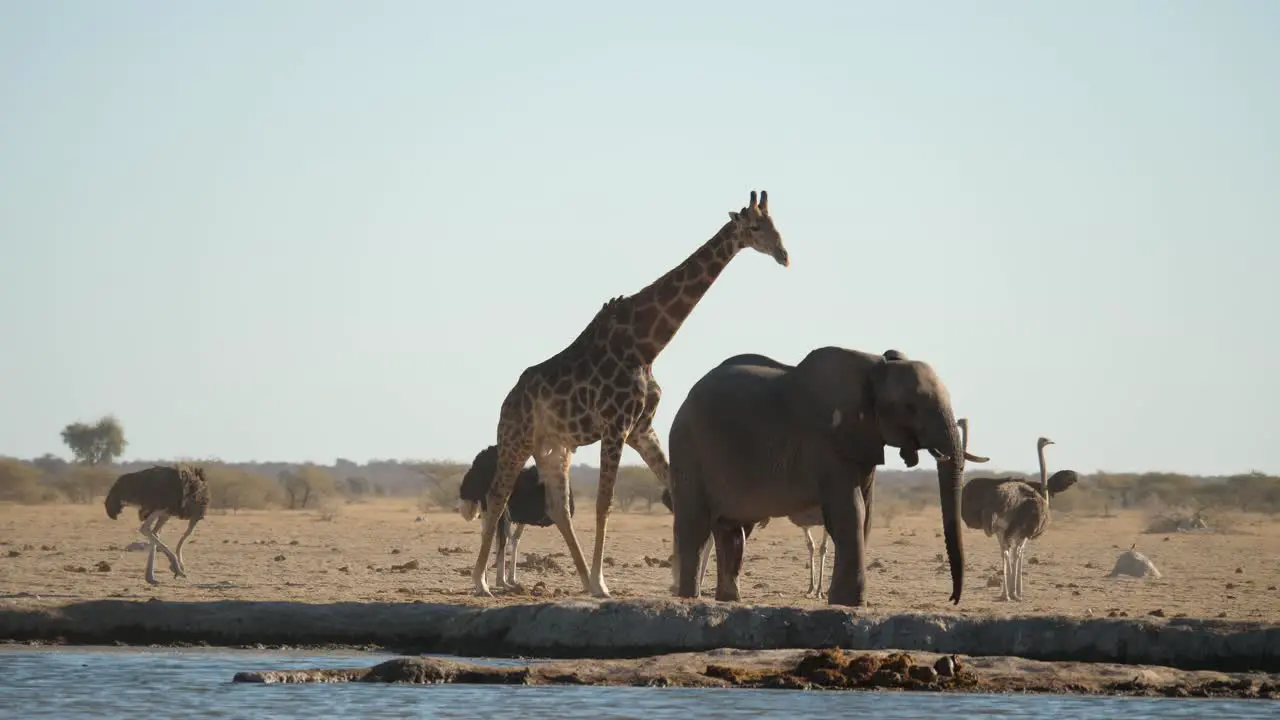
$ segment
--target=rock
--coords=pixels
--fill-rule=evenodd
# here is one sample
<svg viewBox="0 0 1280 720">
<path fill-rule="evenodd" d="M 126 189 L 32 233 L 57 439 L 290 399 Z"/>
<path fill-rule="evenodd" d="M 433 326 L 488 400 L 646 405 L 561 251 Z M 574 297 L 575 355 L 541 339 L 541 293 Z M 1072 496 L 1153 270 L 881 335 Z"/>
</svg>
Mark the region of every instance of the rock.
<svg viewBox="0 0 1280 720">
<path fill-rule="evenodd" d="M 912 666 L 908 672 L 909 677 L 915 681 L 930 684 L 937 682 L 939 678 L 939 674 L 933 667 L 923 666 Z"/>
<path fill-rule="evenodd" d="M 1109 576 L 1114 577 L 1122 575 L 1141 578 L 1149 577 L 1160 579 L 1162 575 L 1155 565 L 1143 554 L 1131 549 L 1120 554 Z"/>
<path fill-rule="evenodd" d="M 17 550 L 9 550 L 7 554 L 8 558 L 13 558 L 20 557 L 22 553 Z"/>
<path fill-rule="evenodd" d="M 286 558 L 283 554 L 279 554 L 273 558 L 273 561 L 279 562 L 287 560 L 286 559 Z"/>
<path fill-rule="evenodd" d="M 941 677 L 950 677 L 957 674 L 959 667 L 958 657 L 952 655 L 950 656 L 944 656 L 938 659 L 934 666 L 935 673 Z"/>
<path fill-rule="evenodd" d="M 64 602 L 37 607 L 0 604 L 0 639 L 50 641 L 71 636 L 86 644 L 108 644 L 117 639 L 160 643 L 201 640 L 216 646 L 252 642 L 295 645 L 354 644 L 413 648 L 414 652 L 507 657 L 518 655 L 558 658 L 638 657 L 716 648 L 855 647 L 860 649 L 899 648 L 913 653 L 1016 655 L 1039 660 L 1150 664 L 1227 672 L 1244 669 L 1280 672 L 1280 623 L 1163 618 L 1146 615 L 1125 619 L 1118 608 L 1100 609 L 1099 616 L 1114 610 L 1116 617 L 1023 616 L 985 613 L 917 612 L 889 613 L 873 608 L 751 606 L 737 603 L 688 602 L 674 599 L 598 600 L 581 596 L 579 588 L 562 600 L 563 588 L 551 587 L 545 598 L 513 605 L 485 606 L 395 602 L 326 603 L 241 601 L 227 599 L 147 604 L 116 599 Z"/>
<path fill-rule="evenodd" d="M 99 561 L 95 566 L 95 570 L 98 572 L 109 572 L 112 568 L 110 564 L 105 561 Z"/>
</svg>

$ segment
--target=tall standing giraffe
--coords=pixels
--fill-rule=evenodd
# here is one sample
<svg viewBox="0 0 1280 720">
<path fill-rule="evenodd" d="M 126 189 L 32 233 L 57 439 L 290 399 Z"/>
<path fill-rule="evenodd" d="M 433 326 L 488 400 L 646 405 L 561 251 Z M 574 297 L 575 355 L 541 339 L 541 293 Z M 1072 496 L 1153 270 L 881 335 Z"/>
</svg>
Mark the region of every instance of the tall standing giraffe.
<svg viewBox="0 0 1280 720">
<path fill-rule="evenodd" d="M 480 550 L 472 573 L 476 595 L 490 596 L 485 574 L 496 527 L 522 466 L 532 455 L 547 489 L 548 511 L 564 538 L 586 591 L 596 597 L 610 597 L 603 576 L 603 557 L 607 526 L 617 473 L 624 444 L 633 448 L 665 487 L 670 486 L 668 462 L 651 424 L 662 392 L 652 374 L 652 364 L 726 266 L 743 248 L 752 248 L 788 267 L 789 255 L 769 213 L 767 192 L 752 191 L 749 206 L 729 214 L 729 222 L 683 262 L 633 295 L 614 298 L 605 303 L 576 340 L 552 357 L 525 370 L 504 400 L 497 429 L 498 465 L 487 500 Z M 590 575 L 569 517 L 567 496 L 568 472 L 575 449 L 599 441 L 601 445 L 594 554 Z"/>
</svg>

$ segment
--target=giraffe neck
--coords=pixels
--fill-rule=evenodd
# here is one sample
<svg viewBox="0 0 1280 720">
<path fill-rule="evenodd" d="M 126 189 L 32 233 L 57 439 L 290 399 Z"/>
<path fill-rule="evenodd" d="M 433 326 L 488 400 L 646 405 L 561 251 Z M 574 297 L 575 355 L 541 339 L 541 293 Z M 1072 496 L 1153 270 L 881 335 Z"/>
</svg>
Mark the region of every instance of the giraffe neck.
<svg viewBox="0 0 1280 720">
<path fill-rule="evenodd" d="M 730 223 L 677 266 L 633 295 L 634 319 L 631 329 L 635 349 L 645 364 L 652 364 L 661 352 L 671 341 L 683 323 L 724 269 L 741 248 L 734 240 Z"/>
</svg>

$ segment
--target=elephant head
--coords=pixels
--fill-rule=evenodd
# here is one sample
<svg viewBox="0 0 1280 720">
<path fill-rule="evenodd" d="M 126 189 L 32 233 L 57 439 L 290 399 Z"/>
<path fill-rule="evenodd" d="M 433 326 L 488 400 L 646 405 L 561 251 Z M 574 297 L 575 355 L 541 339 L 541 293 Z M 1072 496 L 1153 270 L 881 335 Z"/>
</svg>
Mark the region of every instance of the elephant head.
<svg viewBox="0 0 1280 720">
<path fill-rule="evenodd" d="M 786 394 L 790 408 L 800 416 L 811 433 L 820 433 L 831 439 L 839 453 L 862 464 L 875 466 L 884 463 L 884 445 L 897 446 L 908 465 L 914 465 L 917 451 L 926 449 L 936 458 L 946 548 L 953 582 L 952 603 L 958 603 L 963 587 L 964 565 L 960 504 L 965 459 L 986 463 L 986 458 L 968 453 L 964 448 L 945 385 L 927 363 L 909 359 L 897 351 L 875 355 L 834 347 L 815 349 L 790 374 Z"/>
</svg>

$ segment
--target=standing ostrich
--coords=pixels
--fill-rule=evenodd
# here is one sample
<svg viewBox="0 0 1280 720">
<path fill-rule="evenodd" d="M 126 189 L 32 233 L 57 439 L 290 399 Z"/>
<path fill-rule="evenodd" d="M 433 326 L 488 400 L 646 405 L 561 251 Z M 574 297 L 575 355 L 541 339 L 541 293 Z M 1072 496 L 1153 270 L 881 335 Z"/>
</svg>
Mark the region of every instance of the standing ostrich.
<svg viewBox="0 0 1280 720">
<path fill-rule="evenodd" d="M 154 563 L 157 546 L 167 557 L 175 577 L 186 577 L 182 556 L 184 544 L 192 534 L 198 522 L 205 517 L 211 499 L 202 467 L 180 464 L 176 466 L 154 466 L 147 469 L 121 475 L 112 486 L 105 500 L 106 514 L 113 520 L 117 518 L 126 504 L 137 506 L 139 519 L 143 522 L 138 530 L 150 543 L 144 579 L 152 585 L 158 584 L 154 574 Z M 189 521 L 188 527 L 176 545 L 176 552 L 169 549 L 158 537 L 158 533 L 170 516 Z"/>
<path fill-rule="evenodd" d="M 518 544 L 527 524 L 546 528 L 555 524 L 547 509 L 547 488 L 541 481 L 537 467 L 531 466 L 521 471 L 497 527 L 497 562 L 499 570 L 496 583 L 498 587 L 519 588 L 516 579 Z M 467 522 L 475 519 L 481 509 L 487 509 L 486 499 L 497 467 L 497 445 L 491 445 L 477 454 L 471 467 L 464 476 L 459 492 L 461 501 L 458 511 Z M 575 511 L 572 489 L 567 486 L 569 508 L 568 515 L 572 518 Z M 505 561 L 507 538 L 510 537 L 511 553 L 509 567 Z M 512 522 L 517 523 L 513 534 Z"/>
<path fill-rule="evenodd" d="M 964 484 L 961 501 L 962 520 L 970 528 L 983 530 L 987 536 L 996 535 L 1001 547 L 1003 584 L 1001 600 L 1022 600 L 1022 578 L 1025 549 L 1028 542 L 1038 538 L 1046 531 L 1050 519 L 1049 498 L 1066 490 L 1078 481 L 1078 474 L 1070 470 L 1059 471 L 1051 478 L 1047 477 L 1044 448 L 1055 441 L 1039 436 L 1037 445 L 1041 480 L 1037 483 L 1014 477 L 994 478 L 972 478 Z M 962 444 L 967 447 L 968 421 L 962 418 L 957 421 L 962 433 Z"/>
<path fill-rule="evenodd" d="M 804 535 L 809 554 L 809 572 L 810 578 L 809 587 L 804 597 L 819 598 L 825 597 L 820 588 L 825 572 L 825 565 L 827 553 L 827 543 L 829 536 L 825 527 L 821 506 L 817 505 L 810 508 L 787 516 L 792 523 L 801 529 Z M 820 546 L 816 544 L 812 535 L 812 528 L 816 528 L 821 540 Z M 756 525 L 760 528 L 767 526 L 768 519 Z"/>
</svg>

